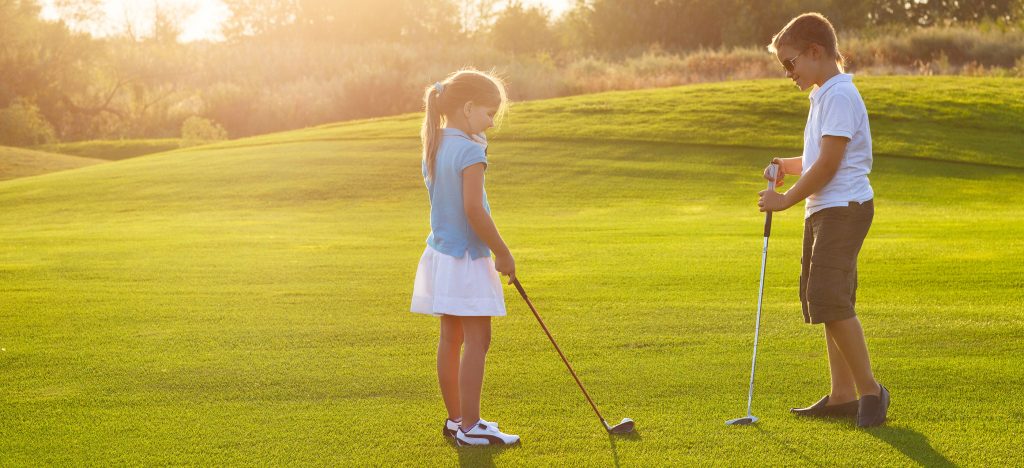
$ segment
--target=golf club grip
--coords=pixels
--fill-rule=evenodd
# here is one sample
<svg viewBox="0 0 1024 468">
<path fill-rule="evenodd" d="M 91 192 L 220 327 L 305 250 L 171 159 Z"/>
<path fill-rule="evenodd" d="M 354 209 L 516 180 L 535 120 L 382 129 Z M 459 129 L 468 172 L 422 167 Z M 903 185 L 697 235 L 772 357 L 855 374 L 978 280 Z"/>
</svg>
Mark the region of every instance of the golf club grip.
<svg viewBox="0 0 1024 468">
<path fill-rule="evenodd" d="M 517 278 L 513 280 L 513 284 L 529 307 L 540 325 L 559 355 L 591 406 L 601 421 L 603 426 L 607 431 L 607 424 L 590 396 L 580 380 L 544 323 L 536 309 L 528 297 L 524 289 Z"/>
<path fill-rule="evenodd" d="M 774 170 L 769 173 L 772 175 L 772 180 L 768 184 L 767 190 L 774 191 L 776 186 L 777 177 L 778 171 L 781 171 L 781 165 L 774 163 L 774 159 L 770 164 L 770 166 L 774 166 Z M 772 211 L 766 211 L 766 217 L 764 229 L 764 237 L 766 238 L 770 236 L 772 219 Z"/>
</svg>

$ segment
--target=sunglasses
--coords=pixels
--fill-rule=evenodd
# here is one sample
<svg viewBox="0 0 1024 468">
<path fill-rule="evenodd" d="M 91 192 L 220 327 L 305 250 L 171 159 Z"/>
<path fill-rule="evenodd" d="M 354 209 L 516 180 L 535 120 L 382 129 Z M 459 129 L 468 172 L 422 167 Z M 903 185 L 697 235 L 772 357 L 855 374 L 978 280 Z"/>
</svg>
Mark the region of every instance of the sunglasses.
<svg viewBox="0 0 1024 468">
<path fill-rule="evenodd" d="M 782 60 L 782 64 L 784 68 L 787 72 L 792 73 L 795 68 L 795 60 L 804 52 L 800 52 L 795 56 L 791 58 Z"/>
</svg>

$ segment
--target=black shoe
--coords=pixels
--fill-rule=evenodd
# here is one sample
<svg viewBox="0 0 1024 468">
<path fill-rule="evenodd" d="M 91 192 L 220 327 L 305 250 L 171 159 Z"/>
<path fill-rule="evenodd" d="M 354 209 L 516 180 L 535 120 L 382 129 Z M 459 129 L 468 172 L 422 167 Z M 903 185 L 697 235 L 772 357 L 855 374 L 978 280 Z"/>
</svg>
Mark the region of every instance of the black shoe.
<svg viewBox="0 0 1024 468">
<path fill-rule="evenodd" d="M 810 407 L 802 408 L 791 408 L 790 412 L 796 415 L 801 416 L 827 418 L 832 418 L 853 417 L 858 415 L 858 401 L 855 400 L 850 402 L 836 405 L 827 405 L 830 397 L 827 395 Z"/>
<path fill-rule="evenodd" d="M 879 384 L 881 390 L 880 395 L 866 395 L 861 397 L 857 419 L 857 425 L 860 427 L 872 427 L 882 425 L 886 420 L 888 408 L 890 404 L 890 393 L 885 387 Z"/>
</svg>

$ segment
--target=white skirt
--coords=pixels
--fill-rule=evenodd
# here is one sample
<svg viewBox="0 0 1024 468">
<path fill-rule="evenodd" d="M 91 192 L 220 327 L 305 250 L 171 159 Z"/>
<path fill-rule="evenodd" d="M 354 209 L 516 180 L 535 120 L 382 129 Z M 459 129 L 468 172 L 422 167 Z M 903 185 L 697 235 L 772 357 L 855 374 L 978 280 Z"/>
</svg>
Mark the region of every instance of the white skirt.
<svg viewBox="0 0 1024 468">
<path fill-rule="evenodd" d="M 411 308 L 411 312 L 438 316 L 443 315 L 466 316 L 506 316 L 506 311 L 501 279 L 490 256 L 471 260 L 468 250 L 461 259 L 441 253 L 428 245 L 421 257 L 416 273 Z"/>
</svg>

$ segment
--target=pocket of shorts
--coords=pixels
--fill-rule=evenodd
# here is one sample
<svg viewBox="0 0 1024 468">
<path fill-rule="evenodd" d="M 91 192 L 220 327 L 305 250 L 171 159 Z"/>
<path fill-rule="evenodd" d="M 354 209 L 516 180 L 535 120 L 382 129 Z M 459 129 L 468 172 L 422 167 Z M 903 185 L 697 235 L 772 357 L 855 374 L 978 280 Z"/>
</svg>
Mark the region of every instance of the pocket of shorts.
<svg viewBox="0 0 1024 468">
<path fill-rule="evenodd" d="M 807 281 L 806 294 L 807 302 L 818 305 L 833 306 L 844 306 L 849 305 L 852 292 L 851 270 L 843 268 L 812 263 Z"/>
</svg>

